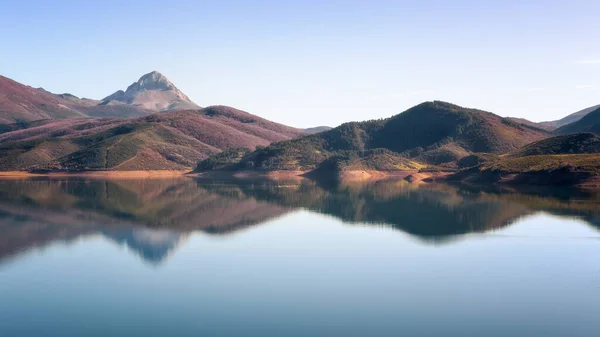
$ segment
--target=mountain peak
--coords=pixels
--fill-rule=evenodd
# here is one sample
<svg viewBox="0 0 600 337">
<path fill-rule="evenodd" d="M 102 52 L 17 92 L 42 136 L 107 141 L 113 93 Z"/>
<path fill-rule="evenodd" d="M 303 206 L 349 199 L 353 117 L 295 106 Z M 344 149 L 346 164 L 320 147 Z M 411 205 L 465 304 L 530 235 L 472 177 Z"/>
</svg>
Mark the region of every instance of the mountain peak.
<svg viewBox="0 0 600 337">
<path fill-rule="evenodd" d="M 153 71 L 142 76 L 139 80 L 128 87 L 126 92 L 133 90 L 165 90 L 174 89 L 178 91 L 178 89 L 164 75 L 157 71 Z"/>
<path fill-rule="evenodd" d="M 182 92 L 165 76 L 157 71 L 153 71 L 140 77 L 138 81 L 133 83 L 124 91 L 120 90 L 109 96 L 103 99 L 103 103 L 113 100 L 119 101 L 124 103 L 142 107 L 149 110 L 160 111 L 187 109 L 196 109 L 200 107 L 193 102 Z"/>
</svg>

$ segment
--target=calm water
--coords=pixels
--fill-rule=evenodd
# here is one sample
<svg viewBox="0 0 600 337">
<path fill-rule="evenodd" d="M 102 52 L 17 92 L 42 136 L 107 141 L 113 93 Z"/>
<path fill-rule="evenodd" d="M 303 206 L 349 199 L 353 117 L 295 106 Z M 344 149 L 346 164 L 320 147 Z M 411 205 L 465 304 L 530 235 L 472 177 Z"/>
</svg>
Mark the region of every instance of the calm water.
<svg viewBox="0 0 600 337">
<path fill-rule="evenodd" d="M 163 180 L 119 180 L 113 181 L 72 179 L 64 180 L 0 180 L 0 336 L 598 336 L 600 332 L 600 196 L 585 192 L 558 190 L 480 190 L 441 185 L 420 187 L 398 182 L 341 185 L 310 182 L 268 183 L 264 182 L 218 183 L 185 179 Z"/>
</svg>

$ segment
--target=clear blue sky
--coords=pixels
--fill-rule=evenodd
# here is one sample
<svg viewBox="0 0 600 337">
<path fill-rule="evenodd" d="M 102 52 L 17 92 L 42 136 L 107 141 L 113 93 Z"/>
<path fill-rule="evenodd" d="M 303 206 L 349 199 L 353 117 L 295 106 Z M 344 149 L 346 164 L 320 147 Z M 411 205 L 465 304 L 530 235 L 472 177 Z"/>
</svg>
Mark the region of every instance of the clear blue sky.
<svg viewBox="0 0 600 337">
<path fill-rule="evenodd" d="M 346 121 L 388 117 L 423 101 L 438 99 L 494 112 L 501 115 L 523 117 L 536 121 L 556 119 L 580 109 L 600 103 L 600 1 L 507 0 L 503 1 L 247 1 L 23 1 L 3 1 L 0 11 L 0 74 L 35 87 L 41 86 L 53 92 L 69 92 L 79 96 L 99 99 L 127 86 L 149 71 L 159 70 L 200 106 L 222 104 L 237 107 L 272 120 L 295 126 L 336 125 Z"/>
</svg>

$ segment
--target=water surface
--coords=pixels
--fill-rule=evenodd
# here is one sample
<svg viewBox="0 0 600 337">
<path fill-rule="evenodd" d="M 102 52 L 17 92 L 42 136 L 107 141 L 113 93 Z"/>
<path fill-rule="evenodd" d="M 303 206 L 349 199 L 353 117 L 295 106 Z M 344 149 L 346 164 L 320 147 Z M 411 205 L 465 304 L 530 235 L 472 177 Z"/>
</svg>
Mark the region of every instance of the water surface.
<svg viewBox="0 0 600 337">
<path fill-rule="evenodd" d="M 411 185 L 400 181 L 363 184 L 335 184 L 311 182 L 216 182 L 187 179 L 96 180 L 68 179 L 0 180 L 0 336 L 470 336 L 594 336 L 600 332 L 597 314 L 600 309 L 600 198 L 594 193 L 571 190 L 485 190 L 444 185 Z"/>
</svg>

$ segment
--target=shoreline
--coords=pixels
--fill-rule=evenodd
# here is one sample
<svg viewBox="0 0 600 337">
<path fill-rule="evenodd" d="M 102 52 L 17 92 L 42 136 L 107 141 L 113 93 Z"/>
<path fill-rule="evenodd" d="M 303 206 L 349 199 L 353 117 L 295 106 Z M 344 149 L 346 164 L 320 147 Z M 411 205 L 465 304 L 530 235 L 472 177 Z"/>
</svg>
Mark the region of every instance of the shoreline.
<svg viewBox="0 0 600 337">
<path fill-rule="evenodd" d="M 100 178 L 126 179 L 135 178 L 155 178 L 174 177 L 185 176 L 189 171 L 157 170 L 139 170 L 135 171 L 92 171 L 70 172 L 59 172 L 37 173 L 22 171 L 0 171 L 0 178 L 8 178 L 13 179 L 39 177 L 77 177 Z"/>
<path fill-rule="evenodd" d="M 196 172 L 189 172 L 185 174 L 187 176 L 200 178 L 217 179 L 271 179 L 275 180 L 286 179 L 304 179 L 309 171 L 260 171 L 256 170 L 252 171 L 248 170 L 242 171 L 218 171 Z"/>
<path fill-rule="evenodd" d="M 467 185 L 494 186 L 539 186 L 562 187 L 572 187 L 591 190 L 595 190 L 600 189 L 600 175 L 589 172 L 571 172 L 555 170 L 556 171 L 518 172 L 500 172 L 486 171 L 482 172 L 478 171 L 474 172 L 465 171 L 444 177 L 444 181 L 458 183 Z"/>
<path fill-rule="evenodd" d="M 355 170 L 338 173 L 330 172 L 326 173 L 311 171 L 260 171 L 256 170 L 234 171 L 212 171 L 202 172 L 167 170 L 136 170 L 134 171 L 86 171 L 72 172 L 62 171 L 38 173 L 23 171 L 0 171 L 0 179 L 23 179 L 40 177 L 56 178 L 76 177 L 98 179 L 138 179 L 188 177 L 210 179 L 227 179 L 250 180 L 254 179 L 281 180 L 323 179 L 350 182 L 362 182 L 389 180 L 404 180 L 413 184 L 448 182 L 492 186 L 496 185 L 515 186 L 521 185 L 528 186 L 550 186 L 573 187 L 589 189 L 600 189 L 600 175 L 582 173 L 546 172 L 514 173 L 464 172 L 438 171 L 434 172 L 420 172 L 416 170 L 396 171 Z"/>
<path fill-rule="evenodd" d="M 188 176 L 211 179 L 270 179 L 274 180 L 289 179 L 326 179 L 344 181 L 369 181 L 392 180 L 405 180 L 411 183 L 421 183 L 438 181 L 453 173 L 444 171 L 436 172 L 418 172 L 417 170 L 395 171 L 359 170 L 344 171 L 340 173 L 336 173 L 330 172 L 326 173 L 313 171 L 286 171 L 282 170 L 276 171 L 252 171 L 247 170 L 243 171 L 219 171 L 193 172 L 186 174 Z"/>
</svg>

